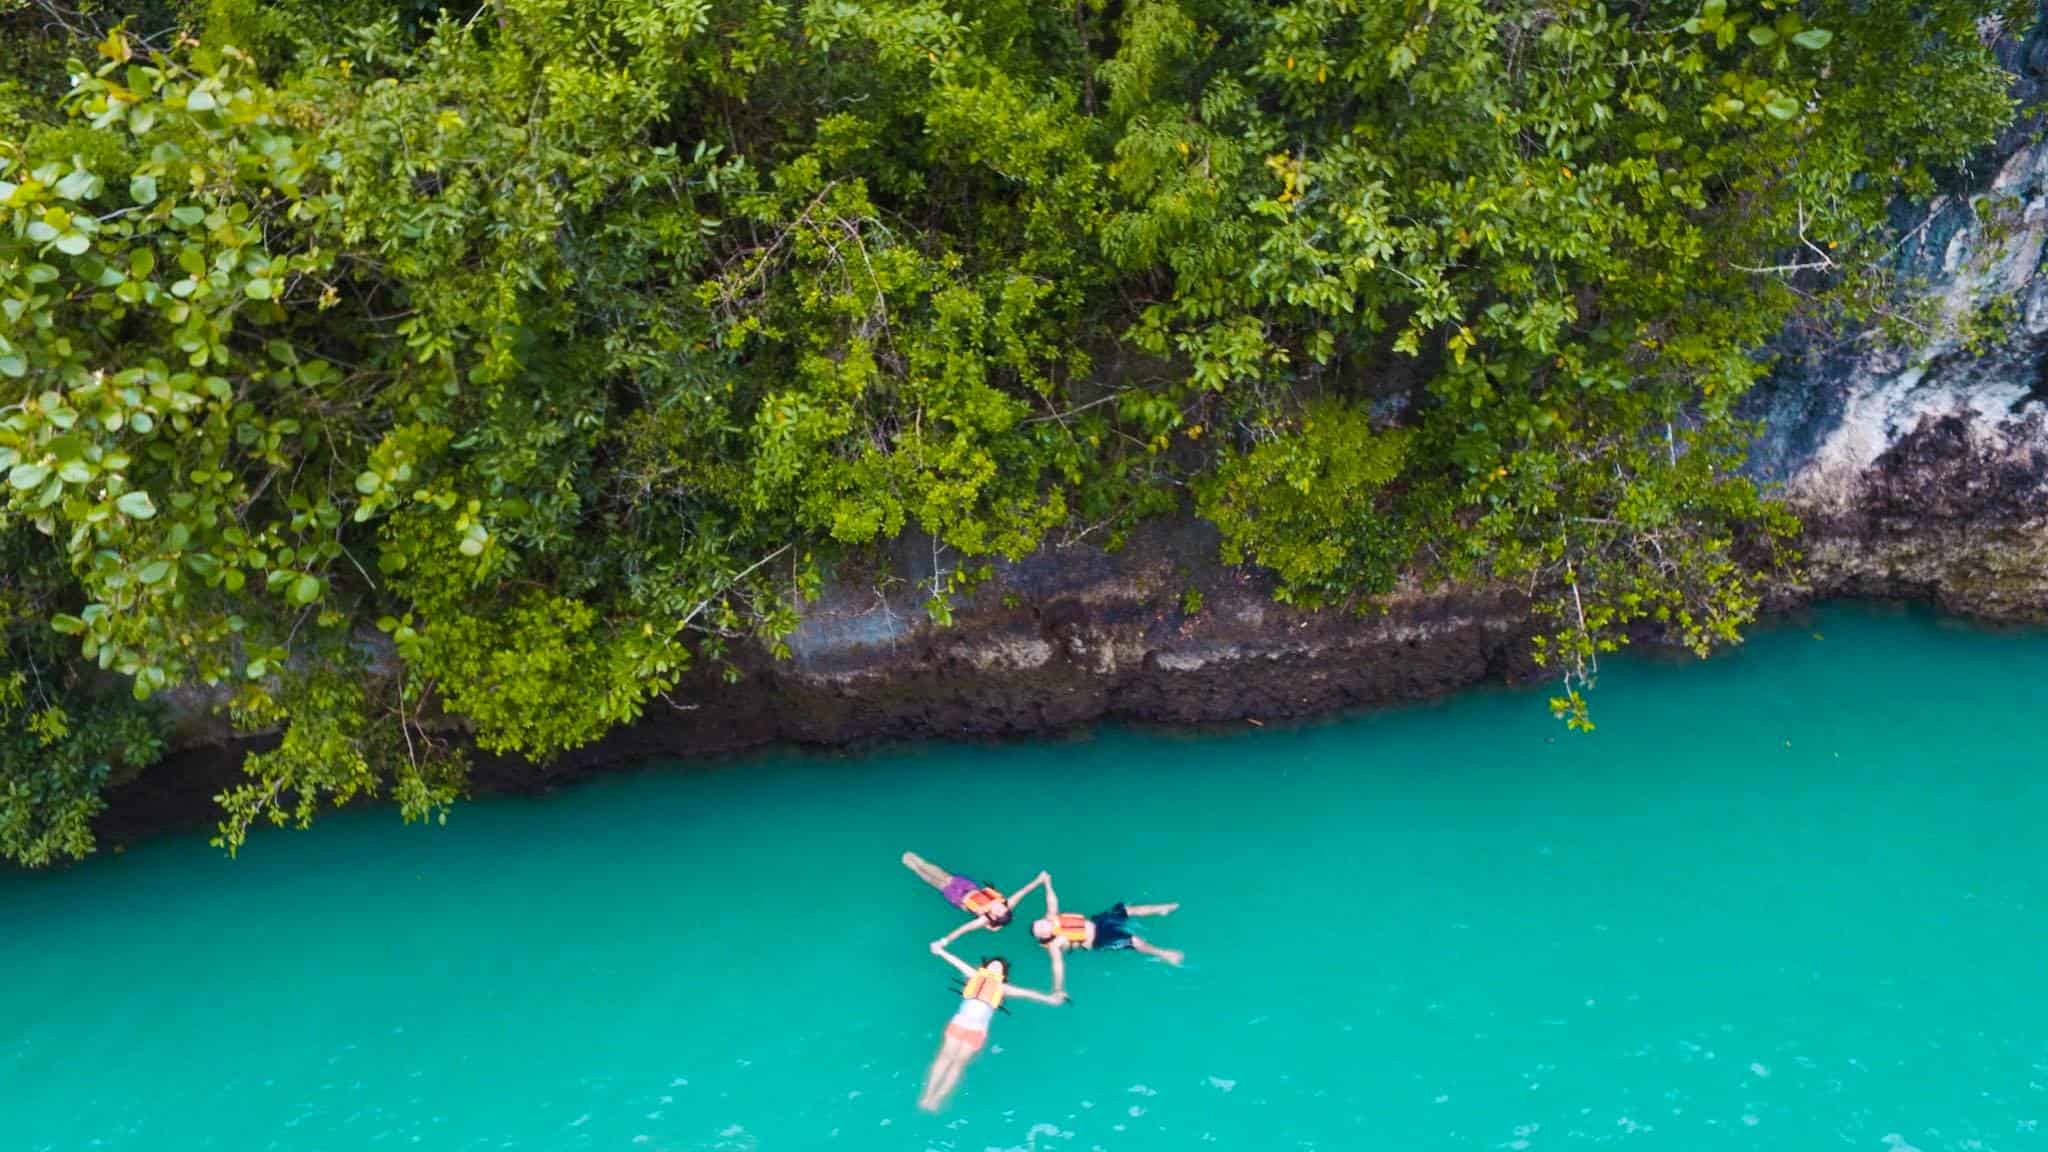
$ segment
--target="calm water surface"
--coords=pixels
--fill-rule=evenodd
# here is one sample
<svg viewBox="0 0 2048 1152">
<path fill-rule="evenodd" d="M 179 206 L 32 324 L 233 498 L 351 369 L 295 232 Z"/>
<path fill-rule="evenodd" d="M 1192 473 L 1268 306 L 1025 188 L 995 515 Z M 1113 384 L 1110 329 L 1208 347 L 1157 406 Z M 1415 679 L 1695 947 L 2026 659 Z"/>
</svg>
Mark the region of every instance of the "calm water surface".
<svg viewBox="0 0 2048 1152">
<path fill-rule="evenodd" d="M 846 760 L 767 759 L 702 774 L 650 770 L 539 800 L 490 800 L 458 808 L 446 828 L 406 828 L 385 811 L 328 818 L 311 833 L 262 835 L 232 864 L 194 838 L 161 841 L 57 875 L 0 878 L 0 1149 L 1106 1149 L 1822 1149 L 2040 1149 L 2048 1146 L 2048 1016 L 2043 817 L 2048 811 L 2048 636 L 1979 633 L 1917 617 L 1842 610 L 1764 635 L 1725 661 L 1611 668 L 1595 698 L 1597 734 L 1566 735 L 1532 694 L 1485 693 L 1306 730 L 1184 737 L 1134 733 L 997 749 L 939 746 Z M 1072 960 L 1068 1008 L 1016 1004 L 942 1117 L 915 1112 L 918 1085 L 952 1005 L 948 971 L 925 950 L 957 917 L 896 862 L 905 848 L 1011 886 L 1047 866 L 1066 906 L 1092 912 L 1116 900 L 1184 902 L 1149 934 L 1190 954 L 1180 971 L 1124 953 Z M 994 942 L 1040 987 L 1047 965 L 1016 927 Z"/>
</svg>

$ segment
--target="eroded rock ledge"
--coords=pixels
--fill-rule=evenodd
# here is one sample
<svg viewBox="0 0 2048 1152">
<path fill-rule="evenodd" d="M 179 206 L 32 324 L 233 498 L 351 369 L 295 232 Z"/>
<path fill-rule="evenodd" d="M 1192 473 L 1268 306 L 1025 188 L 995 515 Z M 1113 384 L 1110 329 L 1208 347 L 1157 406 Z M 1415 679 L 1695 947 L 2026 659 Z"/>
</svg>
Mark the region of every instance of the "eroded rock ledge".
<svg viewBox="0 0 2048 1152">
<path fill-rule="evenodd" d="M 807 609 L 788 662 L 748 654 L 736 684 L 707 675 L 651 706 L 642 722 L 545 766 L 481 757 L 473 777 L 478 791 L 538 791 L 589 773 L 655 759 L 721 757 L 779 743 L 839 749 L 890 740 L 1028 737 L 1103 722 L 1188 725 L 1287 721 L 1420 699 L 1483 683 L 1513 683 L 1541 674 L 1529 658 L 1536 627 L 1526 603 L 1512 594 L 1472 589 L 1397 594 L 1379 610 L 1302 612 L 1276 603 L 1256 573 L 1220 566 L 1212 531 L 1186 519 L 1150 525 L 1113 556 L 1089 547 L 1053 549 L 998 569 L 996 579 L 961 602 L 953 627 L 932 628 L 919 605 L 922 549 L 906 549 L 888 580 L 852 573 Z M 1806 523 L 1804 573 L 1772 597 L 1778 610 L 1833 596 L 1929 600 L 1948 612 L 2004 621 L 2048 621 L 2048 412 L 2027 393 L 1986 407 L 1983 397 L 1925 377 L 1872 406 L 1885 381 L 1868 375 L 1808 386 L 1858 389 L 1837 406 L 1833 426 L 1817 432 L 1777 423 L 1776 435 L 1806 435 L 1812 445 L 1783 483 Z M 111 843 L 164 827 L 204 826 L 216 818 L 211 797 L 237 778 L 247 742 L 221 742 L 219 726 L 196 712 L 180 727 L 188 747 L 112 796 L 101 830 Z M 1969 372 L 1998 361 L 1971 360 Z"/>
<path fill-rule="evenodd" d="M 905 561 L 887 594 L 871 579 L 838 583 L 808 609 L 788 662 L 748 656 L 737 684 L 706 677 L 651 705 L 642 722 L 545 766 L 483 757 L 474 775 L 478 791 L 536 792 L 586 774 L 660 758 L 721 757 L 780 743 L 841 749 L 894 740 L 1019 738 L 1105 722 L 1177 725 L 1283 722 L 1431 697 L 1482 683 L 1514 683 L 1541 675 L 1529 657 L 1536 627 L 1526 603 L 1512 594 L 1472 590 L 1396 595 L 1381 610 L 1304 612 L 1279 605 L 1257 575 L 1217 564 L 1214 537 L 1198 522 L 1150 525 L 1119 553 L 1057 548 L 999 570 L 996 580 L 967 599 L 949 629 L 929 626 L 913 589 L 922 573 Z M 2048 620 L 2048 431 L 2039 412 L 1994 420 L 1969 411 L 1927 411 L 1860 469 L 1795 475 L 1789 488 L 1808 523 L 1806 570 L 1774 599 L 1780 610 L 1830 596 L 1927 599 L 1948 611 L 2000 620 Z M 115 842 L 163 827 L 204 825 L 214 819 L 211 796 L 236 778 L 246 743 L 201 742 L 112 796 L 102 831 Z"/>
</svg>

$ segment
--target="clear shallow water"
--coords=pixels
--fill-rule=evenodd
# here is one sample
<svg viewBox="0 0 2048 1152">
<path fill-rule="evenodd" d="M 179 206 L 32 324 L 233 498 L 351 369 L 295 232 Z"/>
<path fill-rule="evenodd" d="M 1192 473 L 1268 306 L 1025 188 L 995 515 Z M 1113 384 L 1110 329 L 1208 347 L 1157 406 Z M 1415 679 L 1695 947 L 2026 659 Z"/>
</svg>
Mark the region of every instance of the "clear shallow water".
<svg viewBox="0 0 2048 1152">
<path fill-rule="evenodd" d="M 706 773 L 616 777 L 542 800 L 487 800 L 458 809 L 445 829 L 405 828 L 384 811 L 329 818 L 312 833 L 263 835 L 233 864 L 193 839 L 156 842 L 57 876 L 0 877 L 0 1149 L 1046 1149 L 1815 1148 L 2028 1149 L 2048 1147 L 2048 997 L 2042 993 L 2048 636 L 1977 633 L 1916 617 L 1837 611 L 1712 663 L 1611 668 L 1596 697 L 1597 734 L 1569 737 L 1530 694 L 1485 693 L 1317 728 L 1190 738 L 1113 731 L 1085 741 L 1000 748 L 931 747 L 853 760 L 774 759 Z M 954 1000 L 926 944 L 958 920 L 896 860 L 905 848 L 1009 886 L 1048 866 L 1067 906 L 1091 912 L 1115 900 L 1185 902 L 1147 934 L 1190 953 L 1181 971 L 1121 953 L 1072 960 L 1068 1008 L 1016 1005 L 942 1117 L 916 1113 L 918 1086 Z M 1025 982 L 1045 986 L 1045 962 L 1016 927 L 1000 938 Z M 963 794 L 1005 798 L 982 824 L 957 822 Z"/>
</svg>

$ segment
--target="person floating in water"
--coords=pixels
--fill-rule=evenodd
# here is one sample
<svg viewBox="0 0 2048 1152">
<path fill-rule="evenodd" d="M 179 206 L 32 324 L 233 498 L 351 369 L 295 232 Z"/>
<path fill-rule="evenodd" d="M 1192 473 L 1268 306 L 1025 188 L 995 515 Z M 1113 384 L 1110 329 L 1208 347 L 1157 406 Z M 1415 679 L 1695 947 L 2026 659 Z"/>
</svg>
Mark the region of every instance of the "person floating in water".
<svg viewBox="0 0 2048 1152">
<path fill-rule="evenodd" d="M 1050 952 L 1055 994 L 1064 995 L 1064 952 L 1075 948 L 1101 951 L 1134 950 L 1178 966 L 1185 959 L 1182 952 L 1155 946 L 1130 930 L 1128 923 L 1131 918 L 1169 915 L 1179 907 L 1178 903 L 1129 906 L 1120 902 L 1108 910 L 1093 917 L 1059 911 L 1056 892 L 1048 881 L 1045 887 L 1047 909 L 1046 916 L 1033 922 L 1031 932 Z"/>
<path fill-rule="evenodd" d="M 993 1016 L 1008 996 L 1056 1006 L 1066 1001 L 1063 992 L 1044 993 L 1007 983 L 1009 963 L 1000 957 L 984 958 L 979 968 L 971 967 L 947 950 L 945 941 L 933 941 L 929 950 L 957 969 L 965 979 L 959 1006 L 945 1029 L 941 1045 L 929 1072 L 918 1107 L 936 1113 L 955 1088 L 965 1067 L 984 1046 Z"/>
<path fill-rule="evenodd" d="M 978 928 L 998 930 L 1011 921 L 1015 904 L 1039 885 L 1049 885 L 1049 875 L 1044 872 L 1023 888 L 1008 896 L 992 886 L 949 873 L 912 852 L 905 852 L 901 858 L 903 863 L 956 907 L 968 912 L 976 918 L 945 938 L 941 943 L 949 943 L 966 932 Z"/>
</svg>

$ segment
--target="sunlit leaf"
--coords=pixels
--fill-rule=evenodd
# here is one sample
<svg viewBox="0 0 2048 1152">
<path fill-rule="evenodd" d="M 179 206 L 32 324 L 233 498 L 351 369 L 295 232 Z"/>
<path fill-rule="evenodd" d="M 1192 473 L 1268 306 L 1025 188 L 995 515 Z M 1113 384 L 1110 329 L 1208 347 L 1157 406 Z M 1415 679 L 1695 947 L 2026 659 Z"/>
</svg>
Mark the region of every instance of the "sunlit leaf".
<svg viewBox="0 0 2048 1152">
<path fill-rule="evenodd" d="M 125 493 L 117 499 L 116 506 L 124 515 L 140 520 L 151 520 L 156 514 L 156 508 L 148 492 L 138 490 Z"/>
<path fill-rule="evenodd" d="M 76 201 L 84 199 L 92 193 L 96 181 L 92 173 L 82 170 L 73 170 L 58 181 L 54 188 L 56 194 L 67 200 Z"/>
</svg>

